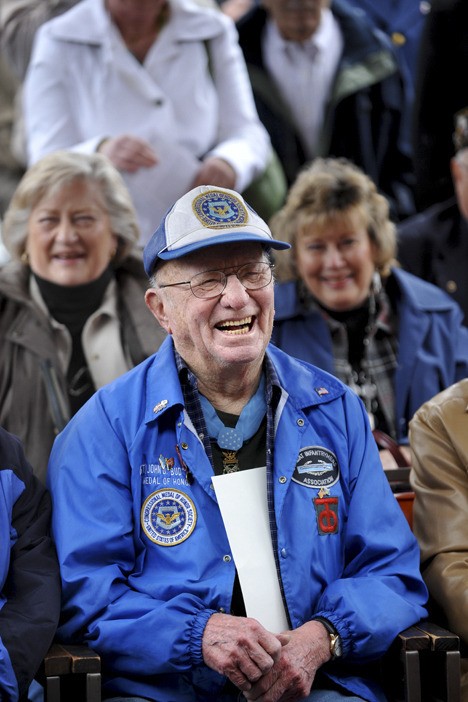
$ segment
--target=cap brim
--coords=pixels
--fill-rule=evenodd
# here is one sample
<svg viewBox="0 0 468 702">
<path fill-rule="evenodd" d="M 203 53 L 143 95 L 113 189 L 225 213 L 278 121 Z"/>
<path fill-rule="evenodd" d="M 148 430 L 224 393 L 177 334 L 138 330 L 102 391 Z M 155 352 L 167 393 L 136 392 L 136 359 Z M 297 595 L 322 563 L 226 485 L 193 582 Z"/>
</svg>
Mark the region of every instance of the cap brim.
<svg viewBox="0 0 468 702">
<path fill-rule="evenodd" d="M 164 260 L 173 260 L 187 255 L 193 252 L 216 245 L 233 243 L 238 242 L 251 242 L 258 243 L 267 248 L 279 250 L 289 249 L 292 246 L 286 242 L 262 237 L 254 233 L 250 233 L 243 231 L 238 233 L 230 231 L 228 236 L 224 233 L 201 241 L 192 243 L 174 250 L 166 250 L 159 253 L 158 258 Z"/>
</svg>

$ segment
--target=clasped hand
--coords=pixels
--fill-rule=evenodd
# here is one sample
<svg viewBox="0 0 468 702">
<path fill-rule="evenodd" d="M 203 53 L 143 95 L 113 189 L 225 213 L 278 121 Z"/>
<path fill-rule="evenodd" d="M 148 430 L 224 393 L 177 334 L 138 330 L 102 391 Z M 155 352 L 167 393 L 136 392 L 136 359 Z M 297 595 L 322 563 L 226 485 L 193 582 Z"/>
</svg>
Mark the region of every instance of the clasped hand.
<svg viewBox="0 0 468 702">
<path fill-rule="evenodd" d="M 253 619 L 221 614 L 213 614 L 210 618 L 205 629 L 202 644 L 203 657 L 206 665 L 229 678 L 234 685 L 242 690 L 246 699 L 261 702 L 284 702 L 302 699 L 309 693 L 318 668 L 330 658 L 328 634 L 321 623 L 313 621 L 307 623 L 297 629 L 276 635 L 266 630 L 260 623 Z"/>
</svg>

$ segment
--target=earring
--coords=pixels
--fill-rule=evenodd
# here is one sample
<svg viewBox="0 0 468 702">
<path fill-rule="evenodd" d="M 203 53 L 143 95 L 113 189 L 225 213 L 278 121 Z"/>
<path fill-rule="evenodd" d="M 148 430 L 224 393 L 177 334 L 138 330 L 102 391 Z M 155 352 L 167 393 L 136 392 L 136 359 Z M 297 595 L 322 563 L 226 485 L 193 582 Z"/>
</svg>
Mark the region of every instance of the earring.
<svg viewBox="0 0 468 702">
<path fill-rule="evenodd" d="M 371 287 L 374 294 L 375 295 L 379 294 L 382 288 L 382 283 L 380 274 L 378 270 L 375 270 L 372 279 Z"/>
<path fill-rule="evenodd" d="M 21 262 L 26 266 L 29 265 L 29 253 L 25 250 L 24 250 L 20 257 Z"/>
</svg>

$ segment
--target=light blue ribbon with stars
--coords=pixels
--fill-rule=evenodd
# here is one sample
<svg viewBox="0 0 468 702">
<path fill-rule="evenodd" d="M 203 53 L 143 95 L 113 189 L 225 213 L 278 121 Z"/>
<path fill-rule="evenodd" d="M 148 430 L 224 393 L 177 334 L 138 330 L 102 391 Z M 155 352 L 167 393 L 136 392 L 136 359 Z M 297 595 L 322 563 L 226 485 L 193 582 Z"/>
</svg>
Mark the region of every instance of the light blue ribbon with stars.
<svg viewBox="0 0 468 702">
<path fill-rule="evenodd" d="M 249 440 L 257 432 L 266 413 L 265 380 L 263 373 L 262 375 L 257 390 L 243 409 L 240 415 L 235 428 L 226 427 L 222 422 L 212 404 L 203 395 L 199 394 L 199 397 L 204 415 L 205 421 L 209 436 L 217 442 L 220 448 L 233 451 L 237 451 L 241 448 L 245 441 Z"/>
</svg>

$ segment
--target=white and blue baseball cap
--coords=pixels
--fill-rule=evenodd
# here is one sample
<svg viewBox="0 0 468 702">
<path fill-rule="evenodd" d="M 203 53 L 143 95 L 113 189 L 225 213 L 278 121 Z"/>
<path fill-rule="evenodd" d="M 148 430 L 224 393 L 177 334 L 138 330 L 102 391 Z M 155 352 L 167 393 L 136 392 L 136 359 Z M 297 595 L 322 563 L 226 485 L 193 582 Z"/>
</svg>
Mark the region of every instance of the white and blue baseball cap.
<svg viewBox="0 0 468 702">
<path fill-rule="evenodd" d="M 166 214 L 161 223 L 145 247 L 143 255 L 145 271 L 149 277 L 160 259 L 164 261 L 176 259 L 198 250 L 218 244 L 237 242 L 258 242 L 267 248 L 278 249 L 291 248 L 289 243 L 274 239 L 268 226 L 236 191 L 214 186 L 205 185 L 194 188 L 179 199 Z"/>
</svg>

